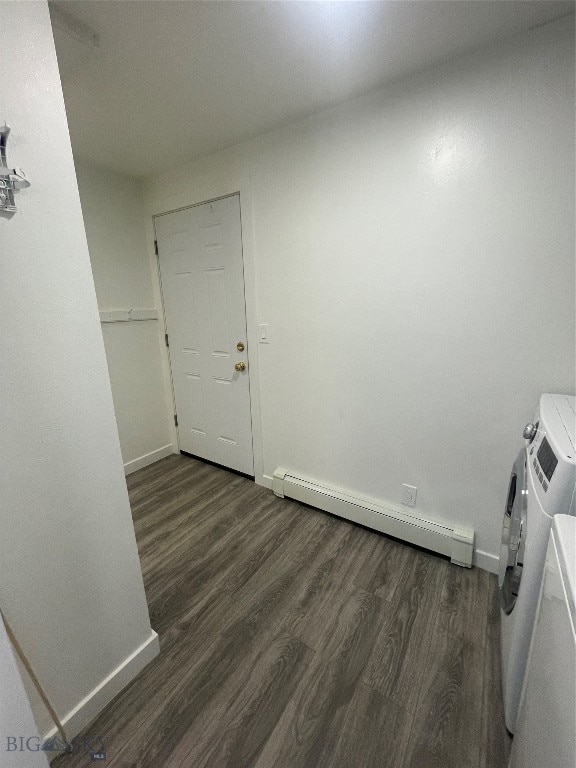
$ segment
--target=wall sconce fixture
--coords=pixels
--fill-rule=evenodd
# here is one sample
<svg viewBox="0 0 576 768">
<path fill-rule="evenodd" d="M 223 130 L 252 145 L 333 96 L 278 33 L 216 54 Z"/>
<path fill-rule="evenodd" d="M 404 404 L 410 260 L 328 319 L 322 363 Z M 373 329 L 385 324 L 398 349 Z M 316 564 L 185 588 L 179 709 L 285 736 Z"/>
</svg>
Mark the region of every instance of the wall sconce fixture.
<svg viewBox="0 0 576 768">
<path fill-rule="evenodd" d="M 10 128 L 5 124 L 0 125 L 0 211 L 15 212 L 17 209 L 15 204 L 14 195 L 15 190 L 23 189 L 30 186 L 30 182 L 26 179 L 22 170 L 17 168 L 9 168 L 7 161 L 7 144 Z"/>
</svg>

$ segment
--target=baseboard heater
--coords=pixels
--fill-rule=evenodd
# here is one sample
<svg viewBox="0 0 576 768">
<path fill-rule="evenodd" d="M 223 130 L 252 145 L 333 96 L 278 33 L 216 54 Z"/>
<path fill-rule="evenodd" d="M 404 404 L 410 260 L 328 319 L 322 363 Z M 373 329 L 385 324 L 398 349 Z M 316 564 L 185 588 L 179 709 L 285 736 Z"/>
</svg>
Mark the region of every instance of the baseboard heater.
<svg viewBox="0 0 576 768">
<path fill-rule="evenodd" d="M 321 485 L 310 479 L 295 474 L 280 466 L 273 474 L 272 490 L 277 496 L 290 498 L 397 538 L 450 557 L 453 563 L 466 567 L 472 567 L 474 543 L 474 530 L 467 527 L 457 526 L 419 517 L 402 509 L 377 503 L 372 500 L 352 495 L 340 489 Z"/>
</svg>

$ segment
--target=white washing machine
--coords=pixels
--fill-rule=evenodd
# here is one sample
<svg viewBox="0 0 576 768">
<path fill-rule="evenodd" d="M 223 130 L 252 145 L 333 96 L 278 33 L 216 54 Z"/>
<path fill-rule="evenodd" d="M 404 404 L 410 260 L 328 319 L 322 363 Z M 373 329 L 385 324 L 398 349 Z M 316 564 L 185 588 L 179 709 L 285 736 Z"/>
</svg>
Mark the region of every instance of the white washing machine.
<svg viewBox="0 0 576 768">
<path fill-rule="evenodd" d="M 576 764 L 576 517 L 557 515 L 554 519 L 546 558 L 544 575 L 531 643 L 509 768 L 574 768 Z"/>
<path fill-rule="evenodd" d="M 576 514 L 576 398 L 572 396 L 543 394 L 533 422 L 524 429 L 525 446 L 520 452 L 513 466 L 505 508 L 499 566 L 499 580 L 501 603 L 501 633 L 502 679 L 506 726 L 510 732 L 514 732 L 543 572 L 552 521 L 555 514 Z"/>
</svg>

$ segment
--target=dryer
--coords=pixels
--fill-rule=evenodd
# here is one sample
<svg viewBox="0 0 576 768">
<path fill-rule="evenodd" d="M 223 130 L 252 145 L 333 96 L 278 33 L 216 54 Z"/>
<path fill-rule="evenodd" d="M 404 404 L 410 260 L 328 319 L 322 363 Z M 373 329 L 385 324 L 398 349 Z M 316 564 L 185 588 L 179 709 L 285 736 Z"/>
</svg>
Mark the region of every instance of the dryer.
<svg viewBox="0 0 576 768">
<path fill-rule="evenodd" d="M 530 651 L 509 768 L 574 768 L 576 762 L 576 516 L 557 515 L 554 519 L 546 558 L 544 574 L 532 637 Z"/>
<path fill-rule="evenodd" d="M 514 732 L 544 567 L 547 546 L 553 517 L 558 513 L 576 515 L 576 397 L 563 395 L 545 394 L 541 396 L 533 422 L 526 425 L 524 432 L 525 444 L 513 465 L 506 502 L 502 532 L 499 568 L 499 581 L 501 604 L 501 641 L 502 681 L 506 726 L 510 732 Z"/>
</svg>

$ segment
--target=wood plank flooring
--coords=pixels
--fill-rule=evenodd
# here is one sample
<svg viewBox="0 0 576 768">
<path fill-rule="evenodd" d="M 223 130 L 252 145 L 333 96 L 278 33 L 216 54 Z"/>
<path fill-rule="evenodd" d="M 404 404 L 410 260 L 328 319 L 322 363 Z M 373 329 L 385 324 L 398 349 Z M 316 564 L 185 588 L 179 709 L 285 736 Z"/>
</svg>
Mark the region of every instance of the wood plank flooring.
<svg viewBox="0 0 576 768">
<path fill-rule="evenodd" d="M 161 654 L 100 715 L 84 734 L 104 738 L 107 767 L 122 768 L 506 768 L 511 741 L 504 727 L 500 690 L 498 599 L 495 577 L 480 570 L 462 569 L 443 559 L 291 501 L 280 499 L 247 479 L 185 456 L 172 456 L 127 477 L 152 625 L 160 634 Z M 94 765 L 88 753 L 58 756 L 54 768 Z"/>
</svg>

